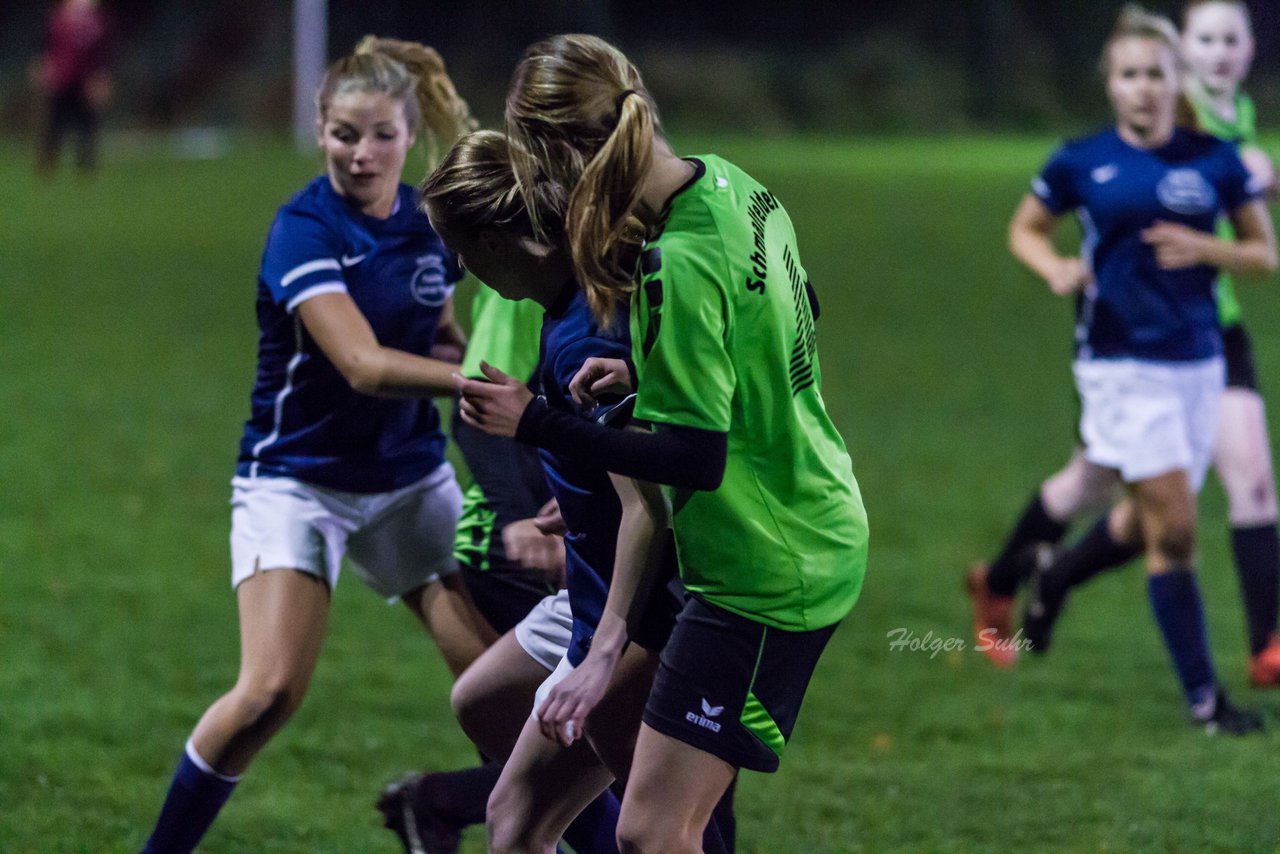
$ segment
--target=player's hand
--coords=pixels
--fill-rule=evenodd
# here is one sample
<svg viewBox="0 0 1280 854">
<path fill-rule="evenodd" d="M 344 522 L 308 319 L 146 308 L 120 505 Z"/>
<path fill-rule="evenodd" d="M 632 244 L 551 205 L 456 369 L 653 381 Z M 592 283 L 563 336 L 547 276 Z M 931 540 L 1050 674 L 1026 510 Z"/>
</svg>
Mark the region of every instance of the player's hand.
<svg viewBox="0 0 1280 854">
<path fill-rule="evenodd" d="M 545 534 L 562 536 L 567 533 L 568 529 L 562 517 L 557 499 L 551 498 L 538 512 L 533 521 L 538 530 Z"/>
<path fill-rule="evenodd" d="M 502 531 L 502 538 L 507 558 L 525 569 L 559 577 L 564 572 L 565 554 L 563 539 L 557 535 L 544 533 L 540 529 L 535 518 L 528 518 L 506 524 Z"/>
<path fill-rule="evenodd" d="M 1252 187 L 1258 191 L 1271 195 L 1275 195 L 1277 191 L 1276 173 L 1271 158 L 1263 151 L 1255 146 L 1242 147 L 1239 153 L 1243 163 L 1250 174 Z"/>
<path fill-rule="evenodd" d="M 458 374 L 454 374 L 455 383 L 461 394 L 459 409 L 465 422 L 489 434 L 510 437 L 514 437 L 522 415 L 533 397 L 525 384 L 482 361 L 480 367 L 488 381 L 467 379 Z"/>
<path fill-rule="evenodd" d="M 573 401 L 589 410 L 594 408 L 600 397 L 611 393 L 625 395 L 632 391 L 632 377 L 626 362 L 620 359 L 601 357 L 589 357 L 568 385 Z"/>
<path fill-rule="evenodd" d="M 1213 237 L 1182 224 L 1157 220 L 1154 224 L 1141 232 L 1141 239 L 1154 249 L 1157 263 L 1163 270 L 1177 270 L 1192 267 L 1204 263 L 1203 251 L 1206 239 L 1212 241 Z"/>
<path fill-rule="evenodd" d="M 1060 296 L 1068 296 L 1079 292 L 1091 278 L 1091 274 L 1082 259 L 1078 257 L 1062 258 L 1055 272 L 1048 278 L 1048 285 L 1053 293 Z"/>
<path fill-rule="evenodd" d="M 588 656 L 559 683 L 553 687 L 537 712 L 540 729 L 545 737 L 562 745 L 569 746 L 584 734 L 585 720 L 604 695 L 612 678 L 614 663 L 603 656 L 594 656 L 588 652 Z"/>
</svg>

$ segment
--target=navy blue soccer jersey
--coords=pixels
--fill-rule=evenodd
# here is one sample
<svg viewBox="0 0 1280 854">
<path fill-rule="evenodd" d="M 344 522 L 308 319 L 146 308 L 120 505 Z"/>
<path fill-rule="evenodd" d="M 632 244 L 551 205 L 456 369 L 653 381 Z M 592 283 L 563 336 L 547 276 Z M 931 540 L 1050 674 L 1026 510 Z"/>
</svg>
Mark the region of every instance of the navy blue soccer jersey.
<svg viewBox="0 0 1280 854">
<path fill-rule="evenodd" d="M 604 607 L 613 568 L 621 506 L 606 470 L 540 449 L 540 453 L 550 488 L 558 503 L 566 528 L 566 582 L 573 613 L 573 632 L 568 654 L 570 664 L 577 666 L 585 656 Z M 545 313 L 541 336 L 540 360 L 534 378 L 535 391 L 553 408 L 589 418 L 573 400 L 568 388 L 571 381 L 588 357 L 620 358 L 630 363 L 631 347 L 625 308 L 618 312 L 619 321 L 611 329 L 600 329 L 577 285 L 569 281 L 560 297 Z"/>
<path fill-rule="evenodd" d="M 1218 215 L 1229 213 L 1258 195 L 1234 147 L 1211 136 L 1178 128 L 1169 142 L 1153 150 L 1130 146 L 1112 129 L 1065 145 L 1050 159 L 1033 185 L 1034 193 L 1054 215 L 1076 211 L 1084 233 L 1082 252 L 1094 278 L 1078 302 L 1076 340 L 1078 358 L 1131 358 L 1154 361 L 1202 360 L 1222 353 L 1222 345 L 1214 294 L 1216 269 L 1205 265 L 1179 270 L 1163 270 L 1158 266 L 1153 248 L 1142 241 L 1141 231 L 1159 221 L 1179 223 L 1212 235 Z"/>
<path fill-rule="evenodd" d="M 288 477 L 330 488 L 359 493 L 389 492 L 422 478 L 442 463 L 445 443 L 437 410 L 429 399 L 382 399 L 354 391 L 309 335 L 295 310 L 304 300 L 325 293 L 346 292 L 367 319 L 380 345 L 426 356 L 433 342 L 442 311 L 462 273 L 454 255 L 445 247 L 418 208 L 415 189 L 402 184 L 391 216 L 384 220 L 366 216 L 335 192 L 328 178 L 321 175 L 280 209 L 267 237 L 258 280 L 257 315 L 260 330 L 257 380 L 251 396 L 251 411 L 241 442 L 237 474 L 246 477 Z"/>
</svg>

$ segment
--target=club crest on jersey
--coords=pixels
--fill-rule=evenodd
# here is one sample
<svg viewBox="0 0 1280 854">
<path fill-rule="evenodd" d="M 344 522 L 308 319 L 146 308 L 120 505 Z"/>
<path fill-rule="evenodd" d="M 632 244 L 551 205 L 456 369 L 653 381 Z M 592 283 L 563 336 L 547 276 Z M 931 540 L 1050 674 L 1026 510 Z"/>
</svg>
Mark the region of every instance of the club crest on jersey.
<svg viewBox="0 0 1280 854">
<path fill-rule="evenodd" d="M 1214 210 L 1217 204 L 1217 195 L 1213 188 L 1198 171 L 1191 169 L 1173 169 L 1168 172 L 1157 186 L 1157 195 L 1161 203 L 1168 209 L 1177 213 L 1188 215 L 1202 214 Z"/>
<path fill-rule="evenodd" d="M 430 307 L 442 307 L 454 288 L 446 281 L 444 260 L 442 256 L 433 253 L 417 257 L 416 262 L 417 266 L 410 282 L 410 288 L 412 295 L 417 302 Z"/>
</svg>

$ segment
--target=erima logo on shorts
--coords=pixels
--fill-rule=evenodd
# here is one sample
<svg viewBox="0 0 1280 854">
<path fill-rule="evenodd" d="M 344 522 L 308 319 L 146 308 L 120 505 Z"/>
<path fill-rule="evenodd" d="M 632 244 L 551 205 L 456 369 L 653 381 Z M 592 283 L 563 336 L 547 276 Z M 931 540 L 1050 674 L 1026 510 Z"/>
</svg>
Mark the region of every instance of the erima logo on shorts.
<svg viewBox="0 0 1280 854">
<path fill-rule="evenodd" d="M 1157 195 L 1161 203 L 1168 209 L 1180 214 L 1191 215 L 1205 213 L 1213 210 L 1217 203 L 1217 194 L 1213 188 L 1198 171 L 1191 169 L 1173 169 L 1168 172 L 1157 186 Z"/>
<path fill-rule="evenodd" d="M 417 267 L 410 281 L 410 289 L 415 300 L 424 305 L 431 307 L 443 306 L 452 291 L 452 287 L 446 282 L 444 260 L 439 254 L 427 254 L 416 259 Z"/>
<path fill-rule="evenodd" d="M 702 698 L 701 702 L 702 714 L 691 711 L 686 714 L 686 720 L 696 725 L 718 733 L 723 726 L 710 718 L 718 717 L 724 710 L 724 706 L 713 706 L 706 700 Z"/>
</svg>

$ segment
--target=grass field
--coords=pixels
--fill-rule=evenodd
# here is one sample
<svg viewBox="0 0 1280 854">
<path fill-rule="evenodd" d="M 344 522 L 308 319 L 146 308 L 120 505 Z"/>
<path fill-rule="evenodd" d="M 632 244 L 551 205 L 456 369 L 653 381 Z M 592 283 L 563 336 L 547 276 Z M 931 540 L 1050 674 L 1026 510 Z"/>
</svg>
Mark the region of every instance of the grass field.
<svg viewBox="0 0 1280 854">
<path fill-rule="evenodd" d="M 1244 687 L 1243 626 L 1219 489 L 1211 483 L 1203 497 L 1202 578 L 1220 675 L 1235 697 L 1266 710 L 1272 731 L 1250 739 L 1210 738 L 1186 726 L 1179 692 L 1150 615 L 1140 570 L 1102 579 L 1074 600 L 1051 656 L 999 673 L 972 649 L 936 655 L 889 648 L 889 631 L 969 639 L 969 612 L 960 588 L 963 565 L 991 552 L 1037 481 L 1065 459 L 1072 440 L 1068 306 L 1015 267 L 1004 248 L 1004 226 L 1029 177 L 1053 144 L 1048 138 L 845 141 L 675 140 L 681 151 L 716 149 L 767 182 L 790 211 L 823 308 L 819 331 L 826 401 L 850 446 L 872 524 L 872 556 L 863 598 L 824 656 L 779 774 L 745 775 L 738 791 L 741 851 L 1270 850 L 1280 833 L 1273 791 L 1280 726 L 1280 698 Z M 254 368 L 253 280 L 266 227 L 277 205 L 317 170 L 316 160 L 274 146 L 237 143 L 228 158 L 200 163 L 142 156 L 111 164 L 96 182 L 33 183 L 27 150 L 2 148 L 0 242 L 0 852 L 136 851 L 146 837 L 182 744 L 202 709 L 235 679 L 238 646 L 227 556 L 229 480 Z M 408 767 L 459 767 L 475 757 L 447 710 L 447 672 L 410 616 L 347 579 L 338 587 L 328 643 L 305 707 L 255 764 L 206 840 L 204 852 L 352 852 L 397 850 L 371 806 L 380 785 Z M 1273 289 L 1242 293 L 1264 381 L 1280 376 L 1280 315 Z"/>
</svg>

